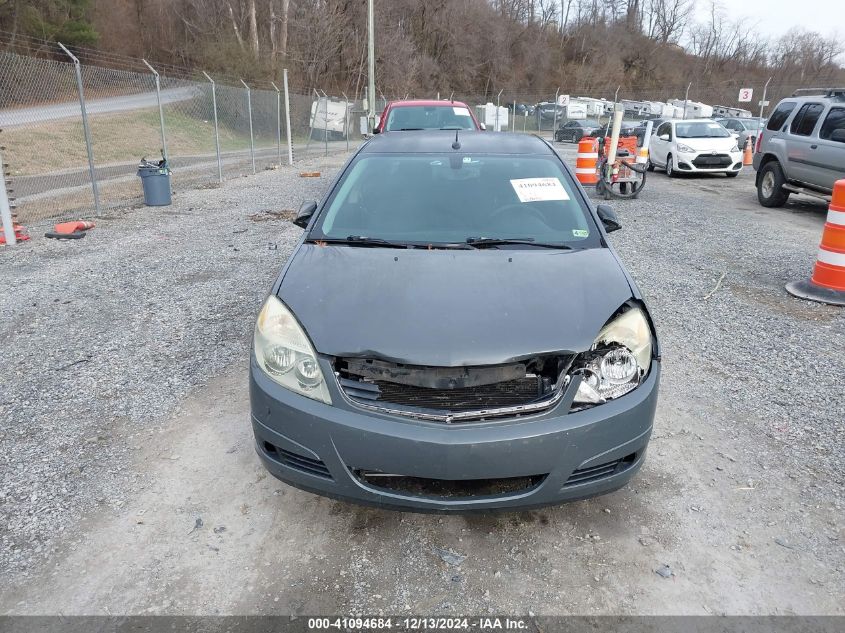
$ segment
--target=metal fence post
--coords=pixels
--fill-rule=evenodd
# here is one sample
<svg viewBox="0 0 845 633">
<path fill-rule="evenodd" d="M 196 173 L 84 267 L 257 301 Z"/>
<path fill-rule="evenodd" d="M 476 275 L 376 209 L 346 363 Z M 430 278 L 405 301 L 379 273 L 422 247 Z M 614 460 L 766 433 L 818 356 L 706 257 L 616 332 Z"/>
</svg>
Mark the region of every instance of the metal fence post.
<svg viewBox="0 0 845 633">
<path fill-rule="evenodd" d="M 216 96 L 216 85 L 213 79 L 203 70 L 203 74 L 211 84 L 212 94 L 213 115 L 215 135 L 215 143 L 218 172 L 218 179 L 221 184 L 223 181 L 222 164 L 220 148 L 220 143 L 218 123 L 217 103 Z"/>
<path fill-rule="evenodd" d="M 88 120 L 83 87 L 80 62 L 62 43 L 56 42 L 60 47 L 71 59 L 74 65 L 80 103 L 82 121 L 89 167 L 89 171 L 94 200 L 94 204 L 96 212 L 100 213 L 100 207 L 99 194 L 95 170 L 91 136 Z"/>
<path fill-rule="evenodd" d="M 276 91 L 277 95 L 277 115 L 276 120 L 277 126 L 277 144 L 278 164 L 281 165 L 281 98 L 281 94 L 279 89 L 274 82 L 270 82 L 272 86 Z"/>
<path fill-rule="evenodd" d="M 6 245 L 15 245 L 17 240 L 14 229 L 14 225 L 11 214 L 11 208 L 6 189 L 5 170 L 2 155 L 0 152 L 0 217 L 2 220 L 2 226 L 5 237 Z"/>
<path fill-rule="evenodd" d="M 146 59 L 141 60 L 154 75 L 156 89 L 156 93 L 160 119 L 160 128 L 162 148 L 162 157 L 166 160 L 168 155 L 166 141 L 165 124 L 162 104 L 161 100 L 160 79 L 159 73 L 148 63 Z"/>
<path fill-rule="evenodd" d="M 293 165 L 293 151 L 291 134 L 290 111 L 290 105 L 288 81 L 288 73 L 287 69 L 283 69 L 283 84 L 285 95 L 286 128 L 288 149 L 288 164 Z"/>
<path fill-rule="evenodd" d="M 557 126 L 557 119 L 558 107 L 557 103 L 560 90 L 559 87 L 556 91 L 554 101 L 554 111 L 552 131 L 552 139 L 554 142 L 554 136 L 556 132 Z"/>
<path fill-rule="evenodd" d="M 349 101 L 347 95 L 343 93 L 345 109 L 344 120 L 344 133 L 346 140 L 346 151 L 349 152 Z"/>
<path fill-rule="evenodd" d="M 328 116 L 329 98 L 327 94 L 323 91 L 325 101 L 324 124 L 324 148 L 325 156 L 328 156 Z"/>
<path fill-rule="evenodd" d="M 254 143 L 253 124 L 251 102 L 251 89 L 241 78 L 241 82 L 246 90 L 249 121 L 250 142 L 250 146 L 253 174 L 256 174 L 255 150 Z"/>
</svg>

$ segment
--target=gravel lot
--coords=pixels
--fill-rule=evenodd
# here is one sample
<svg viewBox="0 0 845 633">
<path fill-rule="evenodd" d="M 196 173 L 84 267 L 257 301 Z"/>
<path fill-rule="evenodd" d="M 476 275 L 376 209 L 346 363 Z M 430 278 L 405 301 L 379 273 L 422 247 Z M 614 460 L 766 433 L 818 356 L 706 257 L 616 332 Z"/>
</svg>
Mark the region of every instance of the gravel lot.
<svg viewBox="0 0 845 633">
<path fill-rule="evenodd" d="M 824 218 L 825 206 L 801 199 L 780 210 L 765 210 L 756 203 L 752 169 L 733 180 L 717 177 L 670 179 L 655 173 L 639 200 L 614 202 L 625 227 L 610 237 L 648 299 L 661 337 L 665 362 L 654 438 L 644 470 L 627 488 L 602 498 L 531 512 L 461 517 L 403 514 L 351 506 L 288 488 L 265 474 L 252 450 L 246 384 L 248 349 L 255 313 L 301 231 L 273 214 L 320 195 L 344 158 L 334 157 L 231 182 L 218 189 L 179 192 L 168 209 L 132 209 L 104 218 L 85 240 L 61 243 L 38 238 L 21 247 L 0 249 L 0 267 L 11 282 L 0 296 L 0 339 L 6 358 L 0 390 L 0 577 L 0 613 L 488 613 L 638 613 L 845 614 L 845 538 L 843 514 L 845 403 L 841 387 L 845 361 L 845 310 L 793 299 L 782 289 L 785 282 L 810 276 Z M 443 562 L 439 549 L 467 556 L 459 566 Z M 299 178 L 300 169 L 320 168 L 320 179 Z M 654 572 L 665 564 L 673 574 L 666 579 Z M 560 151 L 574 165 L 574 146 Z"/>
</svg>

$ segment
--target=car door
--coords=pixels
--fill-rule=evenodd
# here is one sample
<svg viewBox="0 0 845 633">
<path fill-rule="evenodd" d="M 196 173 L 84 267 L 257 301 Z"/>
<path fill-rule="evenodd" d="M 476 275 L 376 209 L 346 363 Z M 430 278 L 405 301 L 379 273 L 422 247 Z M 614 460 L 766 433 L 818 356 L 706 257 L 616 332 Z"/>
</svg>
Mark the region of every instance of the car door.
<svg viewBox="0 0 845 633">
<path fill-rule="evenodd" d="M 825 108 L 824 103 L 808 102 L 802 105 L 790 123 L 787 133 L 787 170 L 791 179 L 812 184 L 816 181 L 820 165 L 820 158 L 818 154 L 818 143 L 813 133 Z"/>
<path fill-rule="evenodd" d="M 819 130 L 816 153 L 818 162 L 821 166 L 818 171 L 820 178 L 818 185 L 828 189 L 832 189 L 836 180 L 845 178 L 845 105 L 833 105 L 825 116 Z"/>
<path fill-rule="evenodd" d="M 665 122 L 658 127 L 652 137 L 650 145 L 650 152 L 652 163 L 662 166 L 666 164 L 666 158 L 671 140 L 671 123 Z M 665 141 L 660 138 L 664 134 L 669 135 L 670 141 Z"/>
</svg>

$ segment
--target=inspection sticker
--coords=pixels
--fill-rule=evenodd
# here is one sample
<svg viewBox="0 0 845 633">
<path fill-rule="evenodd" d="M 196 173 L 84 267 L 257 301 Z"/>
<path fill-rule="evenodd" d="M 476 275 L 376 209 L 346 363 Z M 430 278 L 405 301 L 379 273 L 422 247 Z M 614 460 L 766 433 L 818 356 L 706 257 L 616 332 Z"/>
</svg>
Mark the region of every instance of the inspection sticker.
<svg viewBox="0 0 845 633">
<path fill-rule="evenodd" d="M 578 229 L 574 229 L 573 228 L 572 233 L 574 237 L 589 237 L 589 232 L 588 230 Z"/>
<path fill-rule="evenodd" d="M 520 201 L 524 203 L 528 202 L 543 201 L 566 201 L 570 199 L 567 193 L 558 179 L 553 177 L 547 177 L 545 178 L 536 178 L 514 179 L 510 181 Z"/>
<path fill-rule="evenodd" d="M 469 116 L 470 114 L 468 109 L 464 107 L 453 107 L 453 112 L 455 115 L 462 116 Z"/>
</svg>

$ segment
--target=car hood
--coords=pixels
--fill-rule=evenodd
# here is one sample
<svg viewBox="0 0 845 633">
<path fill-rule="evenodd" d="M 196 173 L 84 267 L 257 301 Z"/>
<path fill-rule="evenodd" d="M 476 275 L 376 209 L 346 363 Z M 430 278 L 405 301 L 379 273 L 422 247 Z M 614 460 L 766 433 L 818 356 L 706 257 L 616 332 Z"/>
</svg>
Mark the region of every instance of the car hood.
<svg viewBox="0 0 845 633">
<path fill-rule="evenodd" d="M 277 295 L 296 315 L 319 353 L 333 356 L 375 358 L 408 364 L 436 366 L 468 366 L 506 363 L 542 354 L 588 350 L 603 325 L 632 294 L 626 275 L 609 248 L 562 251 L 531 249 L 441 250 L 409 250 L 305 244 L 293 255 Z"/>
<path fill-rule="evenodd" d="M 678 137 L 676 142 L 686 145 L 692 148 L 697 152 L 711 151 L 726 152 L 732 149 L 737 140 L 732 137 L 722 138 L 682 138 Z"/>
</svg>

